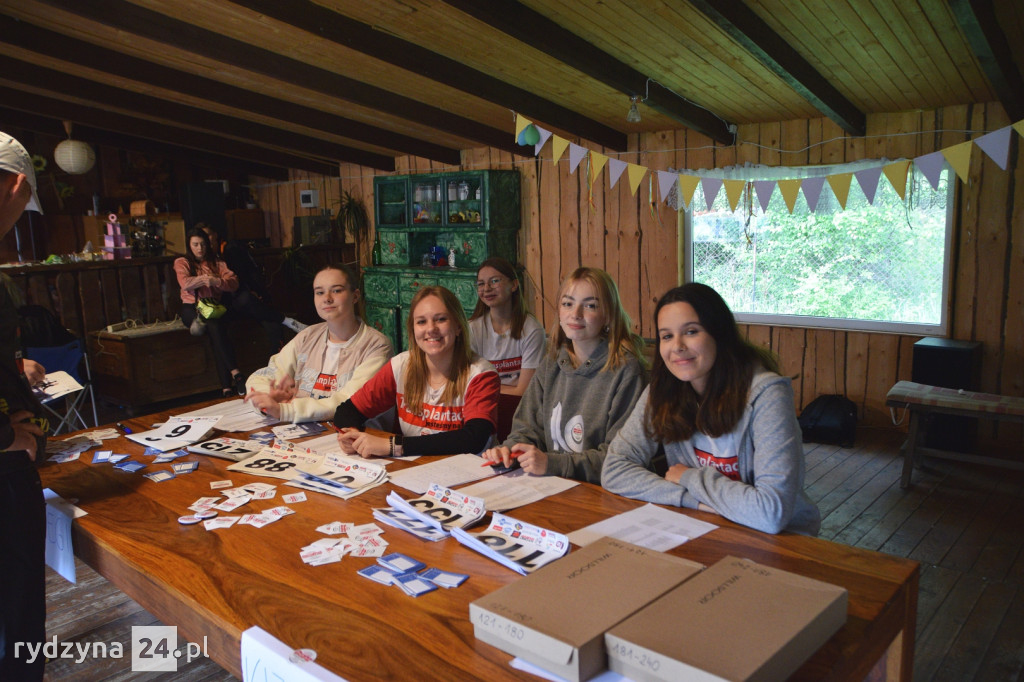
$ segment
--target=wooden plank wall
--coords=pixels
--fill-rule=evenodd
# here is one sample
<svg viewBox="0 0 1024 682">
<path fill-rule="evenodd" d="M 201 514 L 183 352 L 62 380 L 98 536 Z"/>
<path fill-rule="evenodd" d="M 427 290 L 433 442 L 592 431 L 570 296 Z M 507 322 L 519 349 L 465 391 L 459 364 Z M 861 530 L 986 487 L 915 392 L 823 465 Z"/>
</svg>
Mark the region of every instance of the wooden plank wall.
<svg viewBox="0 0 1024 682">
<path fill-rule="evenodd" d="M 575 174 L 569 172 L 568 154 L 555 166 L 548 145 L 539 158 L 515 156 L 489 147 L 464 151 L 462 169 L 516 169 L 524 176 L 520 256 L 527 273 L 526 292 L 535 313 L 548 328 L 556 321 L 553 297 L 563 276 L 581 264 L 606 268 L 618 282 L 622 299 L 641 335 L 653 337 L 653 310 L 660 293 L 677 283 L 677 214 L 660 202 L 649 204 L 650 178 L 646 176 L 635 197 L 630 192 L 625 175 L 614 189 L 609 189 L 606 171 L 590 191 L 583 162 Z M 977 149 L 973 150 L 969 184 L 958 183 L 955 214 L 950 337 L 983 341 L 982 391 L 1024 396 L 1024 168 L 1018 136 L 1013 134 L 1010 165 L 1005 172 Z M 624 153 L 575 141 L 590 148 L 656 170 L 722 167 L 744 162 L 772 165 L 806 165 L 840 163 L 869 158 L 913 158 L 978 136 L 965 131 L 993 131 L 1011 123 L 998 104 L 869 115 L 867 136 L 852 139 L 827 118 L 739 126 L 738 144 L 728 147 L 715 144 L 703 135 L 684 129 L 630 136 L 630 148 Z M 898 380 L 911 378 L 912 346 L 919 336 L 747 325 L 747 337 L 779 353 L 785 371 L 793 376 L 798 411 L 820 393 L 845 393 L 859 405 L 862 425 L 892 428 L 889 410 L 884 405 L 886 391 Z M 260 204 L 270 214 L 277 205 L 283 225 L 296 214 L 297 190 L 283 185 L 260 190 Z M 372 217 L 372 169 L 348 165 L 341 167 L 338 186 L 364 197 Z M 1020 425 L 982 425 L 981 444 L 1019 448 L 1023 438 Z M 398 157 L 398 173 L 458 170 L 413 157 Z M 369 263 L 367 243 L 360 247 L 360 263 Z M 315 187 L 320 179 L 301 178 Z"/>
</svg>

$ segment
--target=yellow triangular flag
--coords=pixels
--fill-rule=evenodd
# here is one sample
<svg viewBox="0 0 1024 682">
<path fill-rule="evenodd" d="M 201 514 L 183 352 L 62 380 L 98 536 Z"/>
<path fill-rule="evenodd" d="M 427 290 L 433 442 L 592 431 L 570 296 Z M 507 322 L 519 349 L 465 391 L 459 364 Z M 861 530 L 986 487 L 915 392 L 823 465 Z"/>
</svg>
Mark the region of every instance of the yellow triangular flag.
<svg viewBox="0 0 1024 682">
<path fill-rule="evenodd" d="M 905 197 L 906 185 L 911 160 L 904 160 L 891 163 L 883 167 L 883 171 L 893 188 L 897 193 L 902 201 Z"/>
<path fill-rule="evenodd" d="M 552 135 L 552 149 L 553 157 L 552 161 L 557 164 L 568 146 L 569 141 L 557 135 Z"/>
<path fill-rule="evenodd" d="M 600 174 L 608 160 L 608 156 L 599 153 L 595 151 L 590 151 L 591 163 L 590 169 L 591 173 L 590 182 L 593 183 Z"/>
<path fill-rule="evenodd" d="M 842 208 L 845 210 L 847 200 L 851 182 L 853 177 L 853 173 L 841 173 L 827 176 L 827 180 Z"/>
<path fill-rule="evenodd" d="M 627 170 L 631 192 L 635 197 L 640 183 L 648 170 L 646 167 L 631 163 L 629 163 Z"/>
<path fill-rule="evenodd" d="M 1021 135 L 1024 136 L 1024 119 L 1013 124 L 1013 128 Z"/>
<path fill-rule="evenodd" d="M 533 122 L 522 115 L 517 113 L 516 115 L 515 128 L 515 139 L 518 140 L 520 134 L 526 127 Z"/>
<path fill-rule="evenodd" d="M 795 202 L 802 184 L 801 179 L 784 179 L 777 182 L 780 191 L 788 208 L 789 213 L 792 214 L 795 206 Z"/>
<path fill-rule="evenodd" d="M 746 185 L 746 180 L 724 180 L 723 184 L 726 190 L 726 194 L 732 211 L 736 210 L 743 190 Z"/>
<path fill-rule="evenodd" d="M 696 189 L 701 179 L 697 176 L 691 176 L 679 174 L 679 188 L 680 196 L 683 200 L 686 207 L 689 207 Z"/>
<path fill-rule="evenodd" d="M 968 182 L 968 176 L 971 152 L 973 145 L 973 141 L 967 141 L 941 150 L 943 155 L 953 168 L 962 182 Z"/>
</svg>

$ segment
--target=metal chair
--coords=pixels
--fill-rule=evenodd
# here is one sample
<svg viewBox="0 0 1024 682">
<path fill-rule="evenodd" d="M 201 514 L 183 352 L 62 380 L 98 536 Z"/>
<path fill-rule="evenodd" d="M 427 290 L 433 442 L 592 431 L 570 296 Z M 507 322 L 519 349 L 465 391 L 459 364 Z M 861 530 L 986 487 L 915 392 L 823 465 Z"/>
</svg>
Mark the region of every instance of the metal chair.
<svg viewBox="0 0 1024 682">
<path fill-rule="evenodd" d="M 54 428 L 51 435 L 57 435 L 66 427 L 68 432 L 89 426 L 82 412 L 87 398 L 91 405 L 93 421 L 92 426 L 98 426 L 98 420 L 90 366 L 84 343 L 81 339 L 75 339 L 69 343 L 59 346 L 31 347 L 26 348 L 26 357 L 42 364 L 48 374 L 59 371 L 65 371 L 81 385 L 82 389 L 71 394 L 45 402 L 43 406 L 50 414 L 60 420 L 58 426 Z M 55 408 L 62 399 L 64 404 L 63 414 Z"/>
</svg>

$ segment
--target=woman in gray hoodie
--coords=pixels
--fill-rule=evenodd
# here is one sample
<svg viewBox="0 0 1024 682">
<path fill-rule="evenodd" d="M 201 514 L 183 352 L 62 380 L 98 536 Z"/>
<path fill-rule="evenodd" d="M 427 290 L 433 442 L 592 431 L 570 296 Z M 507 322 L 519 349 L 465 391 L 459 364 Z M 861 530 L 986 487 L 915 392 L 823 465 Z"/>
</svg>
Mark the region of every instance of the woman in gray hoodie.
<svg viewBox="0 0 1024 682">
<path fill-rule="evenodd" d="M 621 305 L 616 284 L 607 272 L 596 268 L 582 267 L 571 273 L 561 286 L 558 294 L 559 324 L 551 333 L 548 352 L 531 381 L 515 413 L 510 433 L 501 446 L 485 450 L 483 458 L 509 468 L 514 459 L 526 472 L 537 475 L 555 475 L 598 483 L 608 444 L 627 418 L 646 384 L 646 375 L 642 339 L 631 332 L 630 318 Z"/>
<path fill-rule="evenodd" d="M 773 534 L 785 530 L 816 536 L 820 525 L 820 512 L 803 491 L 805 470 L 800 429 L 795 414 L 790 379 L 780 376 L 777 362 L 771 353 L 744 340 L 727 305 L 715 290 L 703 284 L 691 283 L 670 290 L 657 304 L 655 315 L 659 344 L 652 371 L 651 384 L 612 443 L 602 472 L 602 485 L 611 492 L 651 502 L 712 511 L 741 524 Z M 664 446 L 669 469 L 663 477 L 647 469 L 660 445 Z"/>
</svg>

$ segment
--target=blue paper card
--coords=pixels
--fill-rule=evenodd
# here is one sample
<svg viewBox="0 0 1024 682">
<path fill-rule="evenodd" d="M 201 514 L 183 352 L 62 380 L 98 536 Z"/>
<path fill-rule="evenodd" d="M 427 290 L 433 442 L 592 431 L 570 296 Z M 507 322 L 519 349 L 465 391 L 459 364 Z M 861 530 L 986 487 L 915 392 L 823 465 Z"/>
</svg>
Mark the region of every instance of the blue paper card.
<svg viewBox="0 0 1024 682">
<path fill-rule="evenodd" d="M 378 563 L 399 573 L 416 572 L 426 567 L 426 564 L 401 553 L 396 552 L 378 558 Z"/>
</svg>

